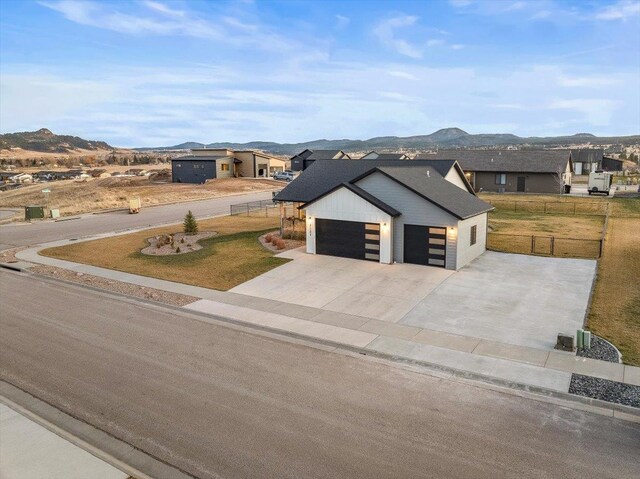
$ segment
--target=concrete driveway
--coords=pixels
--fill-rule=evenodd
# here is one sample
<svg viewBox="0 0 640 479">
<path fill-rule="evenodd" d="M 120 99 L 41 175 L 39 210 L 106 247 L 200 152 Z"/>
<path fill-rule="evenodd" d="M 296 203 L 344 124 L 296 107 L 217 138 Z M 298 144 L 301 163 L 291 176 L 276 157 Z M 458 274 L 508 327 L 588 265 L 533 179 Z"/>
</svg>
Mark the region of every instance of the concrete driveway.
<svg viewBox="0 0 640 479">
<path fill-rule="evenodd" d="M 539 257 L 488 252 L 458 272 L 424 266 L 405 264 L 383 265 L 371 262 L 317 255 L 308 255 L 299 249 L 281 254 L 294 260 L 234 288 L 232 292 L 276 300 L 335 312 L 465 336 L 536 348 L 552 349 L 558 332 L 574 333 L 582 324 L 595 271 L 595 261 Z"/>
</svg>

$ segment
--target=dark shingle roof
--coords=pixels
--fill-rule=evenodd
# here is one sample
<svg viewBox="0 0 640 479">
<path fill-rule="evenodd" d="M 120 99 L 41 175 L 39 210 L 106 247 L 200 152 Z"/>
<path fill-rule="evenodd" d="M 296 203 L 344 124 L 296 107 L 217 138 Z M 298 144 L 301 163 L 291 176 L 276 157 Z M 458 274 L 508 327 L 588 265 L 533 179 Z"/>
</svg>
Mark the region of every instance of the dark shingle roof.
<svg viewBox="0 0 640 479">
<path fill-rule="evenodd" d="M 322 194 L 316 198 L 305 203 L 305 207 L 319 200 L 329 194 L 339 189 L 344 187 L 376 207 L 394 217 L 398 217 L 401 213 L 392 207 L 388 205 L 366 191 L 354 184 L 345 182 L 338 185 Z"/>
<path fill-rule="evenodd" d="M 218 159 L 229 159 L 234 158 L 229 156 L 220 156 L 222 155 L 214 156 L 201 156 L 190 155 L 174 158 L 170 161 L 187 161 L 185 160 L 192 161 L 214 161 Z"/>
<path fill-rule="evenodd" d="M 405 159 L 406 154 L 400 153 L 378 153 L 378 157 L 375 159 L 380 160 L 398 160 Z"/>
<path fill-rule="evenodd" d="M 492 206 L 477 197 L 446 180 L 430 166 L 423 166 L 412 168 L 407 168 L 396 166 L 387 166 L 374 169 L 369 174 L 378 171 L 388 176 L 420 196 L 440 207 L 460 219 L 465 219 L 492 210 Z"/>
<path fill-rule="evenodd" d="M 560 170 L 564 171 L 570 156 L 570 150 L 441 150 L 436 153 L 420 154 L 418 159 L 456 159 L 464 171 L 489 172 L 506 172 L 541 173 L 556 173 Z"/>
<path fill-rule="evenodd" d="M 313 150 L 310 155 L 309 155 L 304 159 L 315 160 L 332 159 L 343 151 L 339 150 Z"/>
<path fill-rule="evenodd" d="M 571 149 L 572 162 L 593 163 L 599 163 L 602 161 L 604 154 L 604 149 Z"/>
<path fill-rule="evenodd" d="M 280 201 L 307 202 L 312 200 L 343 183 L 349 182 L 376 167 L 383 166 L 396 166 L 400 168 L 413 168 L 417 166 L 430 166 L 442 176 L 446 175 L 455 164 L 455 160 L 446 161 L 416 160 L 407 161 L 389 160 L 319 160 L 314 162 L 293 181 L 288 184 L 281 192 L 276 195 L 275 199 Z"/>
</svg>

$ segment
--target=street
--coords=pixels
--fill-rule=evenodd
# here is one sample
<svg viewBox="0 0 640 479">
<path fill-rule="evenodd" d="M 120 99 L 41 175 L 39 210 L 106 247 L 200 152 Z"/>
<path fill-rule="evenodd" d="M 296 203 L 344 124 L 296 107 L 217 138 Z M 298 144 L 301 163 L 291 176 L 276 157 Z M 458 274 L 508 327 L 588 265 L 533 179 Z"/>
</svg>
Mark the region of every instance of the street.
<svg viewBox="0 0 640 479">
<path fill-rule="evenodd" d="M 483 477 L 556 477 L 603 478 L 640 477 L 640 429 L 637 424 L 495 391 L 470 383 L 436 377 L 379 360 L 336 353 L 193 319 L 187 313 L 134 301 L 125 301 L 109 295 L 28 275 L 0 270 L 1 317 L 0 322 L 0 378 L 144 451 L 199 477 L 436 477 L 440 478 Z"/>
<path fill-rule="evenodd" d="M 68 239 L 128 229 L 150 227 L 162 224 L 182 222 L 188 209 L 192 211 L 196 218 L 228 214 L 230 205 L 245 202 L 269 199 L 273 196 L 270 191 L 240 195 L 166 205 L 142 208 L 139 214 L 131 214 L 123 210 L 106 213 L 82 215 L 79 219 L 74 219 L 62 221 L 36 221 L 32 223 L 11 224 L 0 226 L 0 250 L 18 246 L 23 246 L 64 239 Z"/>
</svg>

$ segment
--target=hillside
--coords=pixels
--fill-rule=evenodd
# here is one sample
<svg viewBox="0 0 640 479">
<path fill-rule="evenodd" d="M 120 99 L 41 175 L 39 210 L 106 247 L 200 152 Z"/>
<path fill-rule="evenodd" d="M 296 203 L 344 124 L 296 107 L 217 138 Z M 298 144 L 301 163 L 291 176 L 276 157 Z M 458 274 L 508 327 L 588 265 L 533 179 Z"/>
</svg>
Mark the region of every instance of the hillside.
<svg viewBox="0 0 640 479">
<path fill-rule="evenodd" d="M 94 151 L 101 150 L 112 150 L 113 148 L 105 142 L 101 141 L 92 141 L 73 136 L 65 135 L 57 135 L 45 128 L 31 132 L 21 132 L 4 134 L 0 135 L 0 150 L 8 150 L 18 148 L 22 150 L 43 153 L 58 153 L 62 154 L 71 153 L 78 150 Z"/>
<path fill-rule="evenodd" d="M 262 150 L 273 154 L 292 155 L 306 149 L 339 149 L 347 151 L 394 150 L 426 150 L 436 148 L 457 148 L 509 146 L 554 147 L 588 144 L 593 145 L 631 145 L 640 143 L 640 135 L 620 137 L 597 137 L 588 133 L 579 133 L 571 136 L 551 137 L 521 137 L 511 134 L 470 134 L 459 128 L 446 128 L 427 135 L 404 137 L 391 136 L 377 137 L 366 140 L 355 140 L 345 139 L 333 140 L 321 139 L 308 142 L 283 144 L 271 142 L 226 143 L 222 142 L 206 144 L 195 142 L 189 142 L 167 147 L 147 148 L 137 148 L 138 151 L 156 150 L 157 151 L 206 147 L 213 148 L 253 149 Z"/>
</svg>

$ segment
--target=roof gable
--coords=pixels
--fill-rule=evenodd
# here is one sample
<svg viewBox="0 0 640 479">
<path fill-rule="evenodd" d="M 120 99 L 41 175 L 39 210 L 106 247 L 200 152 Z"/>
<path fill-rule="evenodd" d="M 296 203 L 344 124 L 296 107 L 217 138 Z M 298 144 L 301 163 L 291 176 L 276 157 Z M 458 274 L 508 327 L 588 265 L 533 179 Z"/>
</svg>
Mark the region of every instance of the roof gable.
<svg viewBox="0 0 640 479">
<path fill-rule="evenodd" d="M 446 180 L 436 171 L 428 166 L 410 169 L 392 166 L 375 168 L 353 181 L 357 182 L 372 174 L 379 173 L 400 184 L 415 194 L 446 211 L 459 219 L 465 219 L 492 210 L 492 206 L 481 200 L 476 196 L 462 189 Z"/>
<path fill-rule="evenodd" d="M 398 217 L 401 213 L 361 188 L 351 183 L 343 183 L 338 185 L 330 190 L 298 207 L 303 209 L 323 198 L 341 189 L 346 189 L 377 208 L 393 217 Z"/>
</svg>

